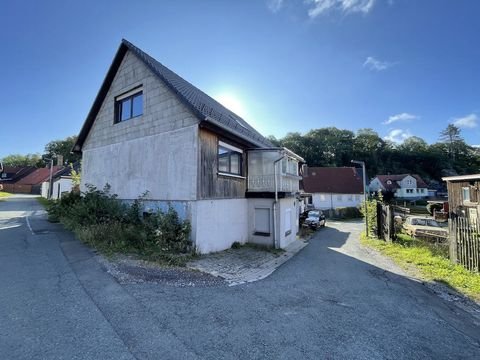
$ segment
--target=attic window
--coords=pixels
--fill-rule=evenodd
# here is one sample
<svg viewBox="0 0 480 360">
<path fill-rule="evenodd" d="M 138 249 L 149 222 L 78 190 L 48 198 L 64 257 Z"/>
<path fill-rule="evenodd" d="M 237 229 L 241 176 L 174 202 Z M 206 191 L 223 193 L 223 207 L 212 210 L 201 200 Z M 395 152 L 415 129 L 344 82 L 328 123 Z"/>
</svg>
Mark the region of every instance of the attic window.
<svg viewBox="0 0 480 360">
<path fill-rule="evenodd" d="M 137 87 L 115 98 L 115 123 L 119 123 L 141 115 L 143 114 L 143 87 Z"/>
<path fill-rule="evenodd" d="M 386 184 L 387 183 L 389 185 L 393 184 L 392 183 L 392 181 L 391 180 L 387 180 Z"/>
</svg>

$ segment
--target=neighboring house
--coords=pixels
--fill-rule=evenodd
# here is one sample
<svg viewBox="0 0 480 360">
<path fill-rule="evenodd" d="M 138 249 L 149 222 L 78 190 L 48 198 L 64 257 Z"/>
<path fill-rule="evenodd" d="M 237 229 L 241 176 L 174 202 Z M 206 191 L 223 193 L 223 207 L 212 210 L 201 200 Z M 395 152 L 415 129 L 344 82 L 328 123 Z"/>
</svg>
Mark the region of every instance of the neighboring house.
<svg viewBox="0 0 480 360">
<path fill-rule="evenodd" d="M 429 196 L 427 184 L 417 175 L 413 174 L 402 174 L 400 175 L 378 175 L 371 180 L 369 187 L 370 192 L 377 192 L 378 190 L 385 191 L 389 191 L 393 193 L 395 198 L 410 200 L 425 198 Z"/>
<path fill-rule="evenodd" d="M 447 183 L 448 194 L 449 212 L 450 217 L 462 217 L 469 218 L 471 221 L 476 222 L 480 221 L 480 174 L 471 174 L 473 175 L 454 176 L 441 178 Z"/>
<path fill-rule="evenodd" d="M 50 174 L 50 168 L 44 167 L 46 168 L 38 168 L 36 169 L 28 175 L 15 182 L 12 186 L 12 192 L 18 193 L 33 194 L 41 194 L 42 183 L 49 180 Z M 60 173 L 64 172 L 65 168 L 61 166 L 54 166 L 52 172 L 53 176 L 56 176 Z"/>
<path fill-rule="evenodd" d="M 78 137 L 73 151 L 82 152 L 82 177 L 81 190 L 85 191 L 87 183 L 101 189 L 108 183 L 121 200 L 132 201 L 148 190 L 145 211 L 163 209 L 170 205 L 174 207 L 182 218 L 188 219 L 192 226 L 192 238 L 197 250 L 202 253 L 224 250 L 236 242 L 243 243 L 250 242 L 283 248 L 295 240 L 298 227 L 298 218 L 299 164 L 303 159 L 289 150 L 275 147 L 244 120 L 127 41 L 123 39 Z"/>
<path fill-rule="evenodd" d="M 71 175 L 72 167 L 68 166 L 69 167 L 63 167 L 61 171 L 56 172 L 52 177 L 52 190 L 51 199 L 57 200 L 61 198 L 63 194 L 71 192 L 74 187 L 73 180 Z M 41 190 L 41 196 L 45 198 L 49 198 L 49 189 L 50 181 L 49 177 L 47 180 L 42 183 Z M 73 164 L 73 165 L 73 169 L 77 172 L 80 172 L 80 162 Z"/>
<path fill-rule="evenodd" d="M 308 176 L 304 174 L 302 182 L 304 191 L 312 195 L 311 202 L 315 208 L 324 210 L 329 209 L 334 209 L 348 207 L 360 207 L 364 197 L 363 186 L 362 171 L 358 172 L 358 169 L 353 167 L 313 167 L 308 169 Z"/>
<path fill-rule="evenodd" d="M 20 166 L 16 167 L 8 166 L 3 166 L 0 172 L 0 183 L 13 183 L 21 179 L 21 178 L 26 176 L 35 170 L 36 168 L 32 166 Z"/>
</svg>

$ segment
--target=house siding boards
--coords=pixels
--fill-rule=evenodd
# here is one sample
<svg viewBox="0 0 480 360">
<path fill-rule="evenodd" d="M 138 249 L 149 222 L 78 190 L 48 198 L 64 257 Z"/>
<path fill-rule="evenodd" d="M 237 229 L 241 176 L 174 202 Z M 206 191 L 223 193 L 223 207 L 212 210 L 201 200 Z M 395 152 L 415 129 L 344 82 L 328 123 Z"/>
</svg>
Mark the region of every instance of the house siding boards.
<svg viewBox="0 0 480 360">
<path fill-rule="evenodd" d="M 111 191 L 123 199 L 135 199 L 147 190 L 149 198 L 160 200 L 176 200 L 183 201 L 196 199 L 198 131 L 198 120 L 154 74 L 132 53 L 128 50 L 115 76 L 83 146 L 82 190 L 88 183 L 102 189 L 107 182 L 111 187 Z M 114 113 L 115 97 L 141 84 L 143 86 L 144 102 L 142 115 L 114 125 Z"/>
<path fill-rule="evenodd" d="M 179 101 L 173 92 L 149 69 L 131 51 L 127 51 L 115 76 L 82 148 L 83 151 L 98 147 L 112 144 L 156 134 L 160 134 L 198 124 L 200 122 L 189 109 Z M 115 124 L 114 117 L 115 97 L 140 85 L 143 85 L 143 115 Z"/>
<path fill-rule="evenodd" d="M 450 215 L 454 217 L 459 216 L 464 217 L 468 217 L 469 213 L 464 209 L 472 208 L 477 209 L 478 218 L 476 219 L 480 220 L 480 196 L 479 192 L 480 186 L 480 174 L 479 179 L 466 181 L 447 181 L 448 199 Z M 470 199 L 469 203 L 464 201 L 463 192 L 463 188 L 469 188 Z"/>
<path fill-rule="evenodd" d="M 218 135 L 210 131 L 203 129 L 199 129 L 199 149 L 200 153 L 198 185 L 198 199 L 205 199 L 241 198 L 245 198 L 246 184 L 246 179 L 220 175 L 217 174 L 218 164 L 218 143 L 220 139 Z M 245 169 L 246 161 L 245 151 L 242 157 L 242 169 Z M 236 146 L 240 148 L 239 144 L 231 144 Z"/>
</svg>

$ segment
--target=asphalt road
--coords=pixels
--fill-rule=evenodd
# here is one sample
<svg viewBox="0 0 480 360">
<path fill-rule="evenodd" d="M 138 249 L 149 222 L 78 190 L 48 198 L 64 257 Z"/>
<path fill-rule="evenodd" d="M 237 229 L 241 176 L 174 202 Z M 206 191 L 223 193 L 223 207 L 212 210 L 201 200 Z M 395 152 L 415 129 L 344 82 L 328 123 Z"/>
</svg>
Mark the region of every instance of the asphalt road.
<svg viewBox="0 0 480 360">
<path fill-rule="evenodd" d="M 101 266 L 94 253 L 82 245 L 58 225 L 48 223 L 35 199 L 28 197 L 14 197 L 0 203 L 0 359 L 394 359 L 480 359 L 480 324 L 469 313 L 436 295 L 421 283 L 409 278 L 388 260 L 359 246 L 358 237 L 362 225 L 358 223 L 329 223 L 327 228 L 320 230 L 305 249 L 267 278 L 258 282 L 239 286 L 172 286 L 164 284 L 118 284 Z"/>
</svg>

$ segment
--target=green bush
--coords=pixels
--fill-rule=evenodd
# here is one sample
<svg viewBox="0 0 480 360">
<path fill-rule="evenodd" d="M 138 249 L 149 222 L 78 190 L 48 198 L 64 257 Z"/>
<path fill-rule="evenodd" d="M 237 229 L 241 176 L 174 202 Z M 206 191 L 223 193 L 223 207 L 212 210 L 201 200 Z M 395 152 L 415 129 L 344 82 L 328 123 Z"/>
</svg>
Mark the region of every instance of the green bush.
<svg viewBox="0 0 480 360">
<path fill-rule="evenodd" d="M 87 190 L 84 194 L 72 193 L 66 195 L 59 200 L 50 202 L 47 208 L 50 221 L 60 221 L 69 229 L 75 232 L 79 239 L 101 250 L 109 252 L 114 251 L 128 252 L 133 251 L 148 254 L 149 258 L 166 259 L 169 264 L 176 263 L 173 259 L 174 254 L 185 254 L 193 252 L 190 236 L 191 228 L 189 222 L 181 219 L 173 207 L 169 206 L 167 211 L 154 213 L 142 217 L 142 206 L 143 196 L 136 200 L 130 205 L 119 200 L 116 195 L 110 193 L 110 186 L 107 184 L 102 191 L 92 186 L 87 186 Z"/>
<path fill-rule="evenodd" d="M 334 217 L 344 219 L 349 219 L 360 218 L 362 217 L 362 213 L 360 212 L 359 208 L 355 207 L 343 207 L 339 208 L 334 209 Z"/>
</svg>

